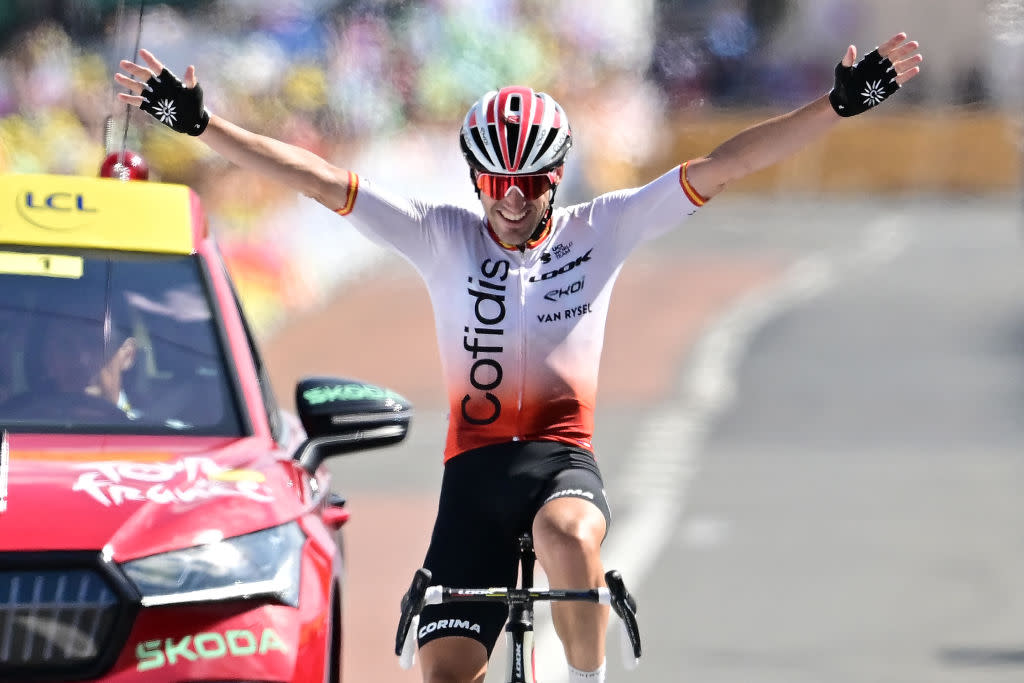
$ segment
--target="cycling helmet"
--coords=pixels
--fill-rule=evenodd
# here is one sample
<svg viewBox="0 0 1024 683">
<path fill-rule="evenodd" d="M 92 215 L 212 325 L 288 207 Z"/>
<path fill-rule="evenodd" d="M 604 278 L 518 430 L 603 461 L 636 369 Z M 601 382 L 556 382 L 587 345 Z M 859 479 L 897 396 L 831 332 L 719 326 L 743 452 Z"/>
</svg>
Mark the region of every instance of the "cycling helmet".
<svg viewBox="0 0 1024 683">
<path fill-rule="evenodd" d="M 543 173 L 561 167 L 572 142 L 570 126 L 562 107 L 549 95 L 522 86 L 510 86 L 485 94 L 470 108 L 461 127 L 460 138 L 461 149 L 470 167 L 476 172 L 519 175 Z"/>
</svg>

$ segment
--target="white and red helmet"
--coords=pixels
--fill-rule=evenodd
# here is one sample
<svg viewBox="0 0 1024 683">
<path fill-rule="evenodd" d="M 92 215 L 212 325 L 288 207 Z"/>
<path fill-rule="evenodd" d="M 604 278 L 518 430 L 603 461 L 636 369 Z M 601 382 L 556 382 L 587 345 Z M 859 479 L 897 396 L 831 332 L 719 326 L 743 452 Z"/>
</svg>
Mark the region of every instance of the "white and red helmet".
<svg viewBox="0 0 1024 683">
<path fill-rule="evenodd" d="M 550 95 L 520 86 L 509 86 L 485 94 L 468 111 L 460 132 L 460 142 L 463 153 L 472 169 L 485 173 L 523 175 L 543 173 L 561 167 L 572 142 L 570 126 L 563 109 Z"/>
</svg>

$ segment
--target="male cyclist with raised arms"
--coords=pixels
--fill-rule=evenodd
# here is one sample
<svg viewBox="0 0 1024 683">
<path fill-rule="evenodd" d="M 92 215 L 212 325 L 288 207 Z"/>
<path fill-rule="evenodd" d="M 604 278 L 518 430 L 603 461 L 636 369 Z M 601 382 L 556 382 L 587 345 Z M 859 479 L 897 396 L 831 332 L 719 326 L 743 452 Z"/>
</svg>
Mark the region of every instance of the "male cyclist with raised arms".
<svg viewBox="0 0 1024 683">
<path fill-rule="evenodd" d="M 120 99 L 141 108 L 175 130 L 195 135 L 236 165 L 264 173 L 319 201 L 372 239 L 390 245 L 410 261 L 424 278 L 431 296 L 450 409 L 439 510 L 425 563 L 436 583 L 453 586 L 513 586 L 518 535 L 532 530 L 537 556 L 552 588 L 587 589 L 604 584 L 600 548 L 611 518 L 591 443 L 598 366 L 610 292 L 625 257 L 640 243 L 675 228 L 731 182 L 784 159 L 849 117 L 876 106 L 919 72 L 918 45 L 901 32 L 856 63 L 856 49 L 850 45 L 836 70 L 836 83 L 831 92 L 798 109 L 740 132 L 704 156 L 689 160 L 643 186 L 604 194 L 589 202 L 566 208 L 552 206 L 572 137 L 566 113 L 551 96 L 520 86 L 487 93 L 470 108 L 461 128 L 460 141 L 483 212 L 405 198 L 298 147 L 245 130 L 205 110 L 194 67 L 186 68 L 183 84 L 148 51 L 140 52 L 147 66 L 124 61 L 115 80 L 130 91 Z M 425 681 L 483 681 L 488 657 L 507 615 L 502 605 L 459 603 L 425 608 L 418 633 L 421 664 Z M 604 681 L 607 607 L 563 602 L 552 607 L 555 628 L 564 646 L 572 681 Z"/>
</svg>

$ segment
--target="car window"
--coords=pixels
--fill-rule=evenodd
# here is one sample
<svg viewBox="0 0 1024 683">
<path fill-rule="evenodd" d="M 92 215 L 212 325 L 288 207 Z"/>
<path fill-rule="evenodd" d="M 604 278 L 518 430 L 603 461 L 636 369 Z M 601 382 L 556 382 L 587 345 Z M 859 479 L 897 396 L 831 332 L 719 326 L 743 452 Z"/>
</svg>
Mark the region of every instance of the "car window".
<svg viewBox="0 0 1024 683">
<path fill-rule="evenodd" d="M 187 255 L 163 255 L 39 253 L 0 250 L 0 424 L 13 430 L 130 433 L 190 433 L 208 435 L 241 435 L 242 423 L 235 400 L 234 375 L 227 363 L 197 258 Z"/>
</svg>

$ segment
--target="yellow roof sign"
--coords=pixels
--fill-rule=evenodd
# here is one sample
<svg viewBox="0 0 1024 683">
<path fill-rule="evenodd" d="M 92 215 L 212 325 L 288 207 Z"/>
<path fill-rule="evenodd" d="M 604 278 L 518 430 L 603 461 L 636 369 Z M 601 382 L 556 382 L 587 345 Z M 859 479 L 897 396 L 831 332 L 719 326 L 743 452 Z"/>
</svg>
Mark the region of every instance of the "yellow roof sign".
<svg viewBox="0 0 1024 683">
<path fill-rule="evenodd" d="M 108 249 L 130 251 L 173 253 L 193 253 L 193 204 L 191 190 L 185 186 L 142 181 L 125 182 L 116 179 L 50 175 L 0 175 L 0 244 Z"/>
</svg>

